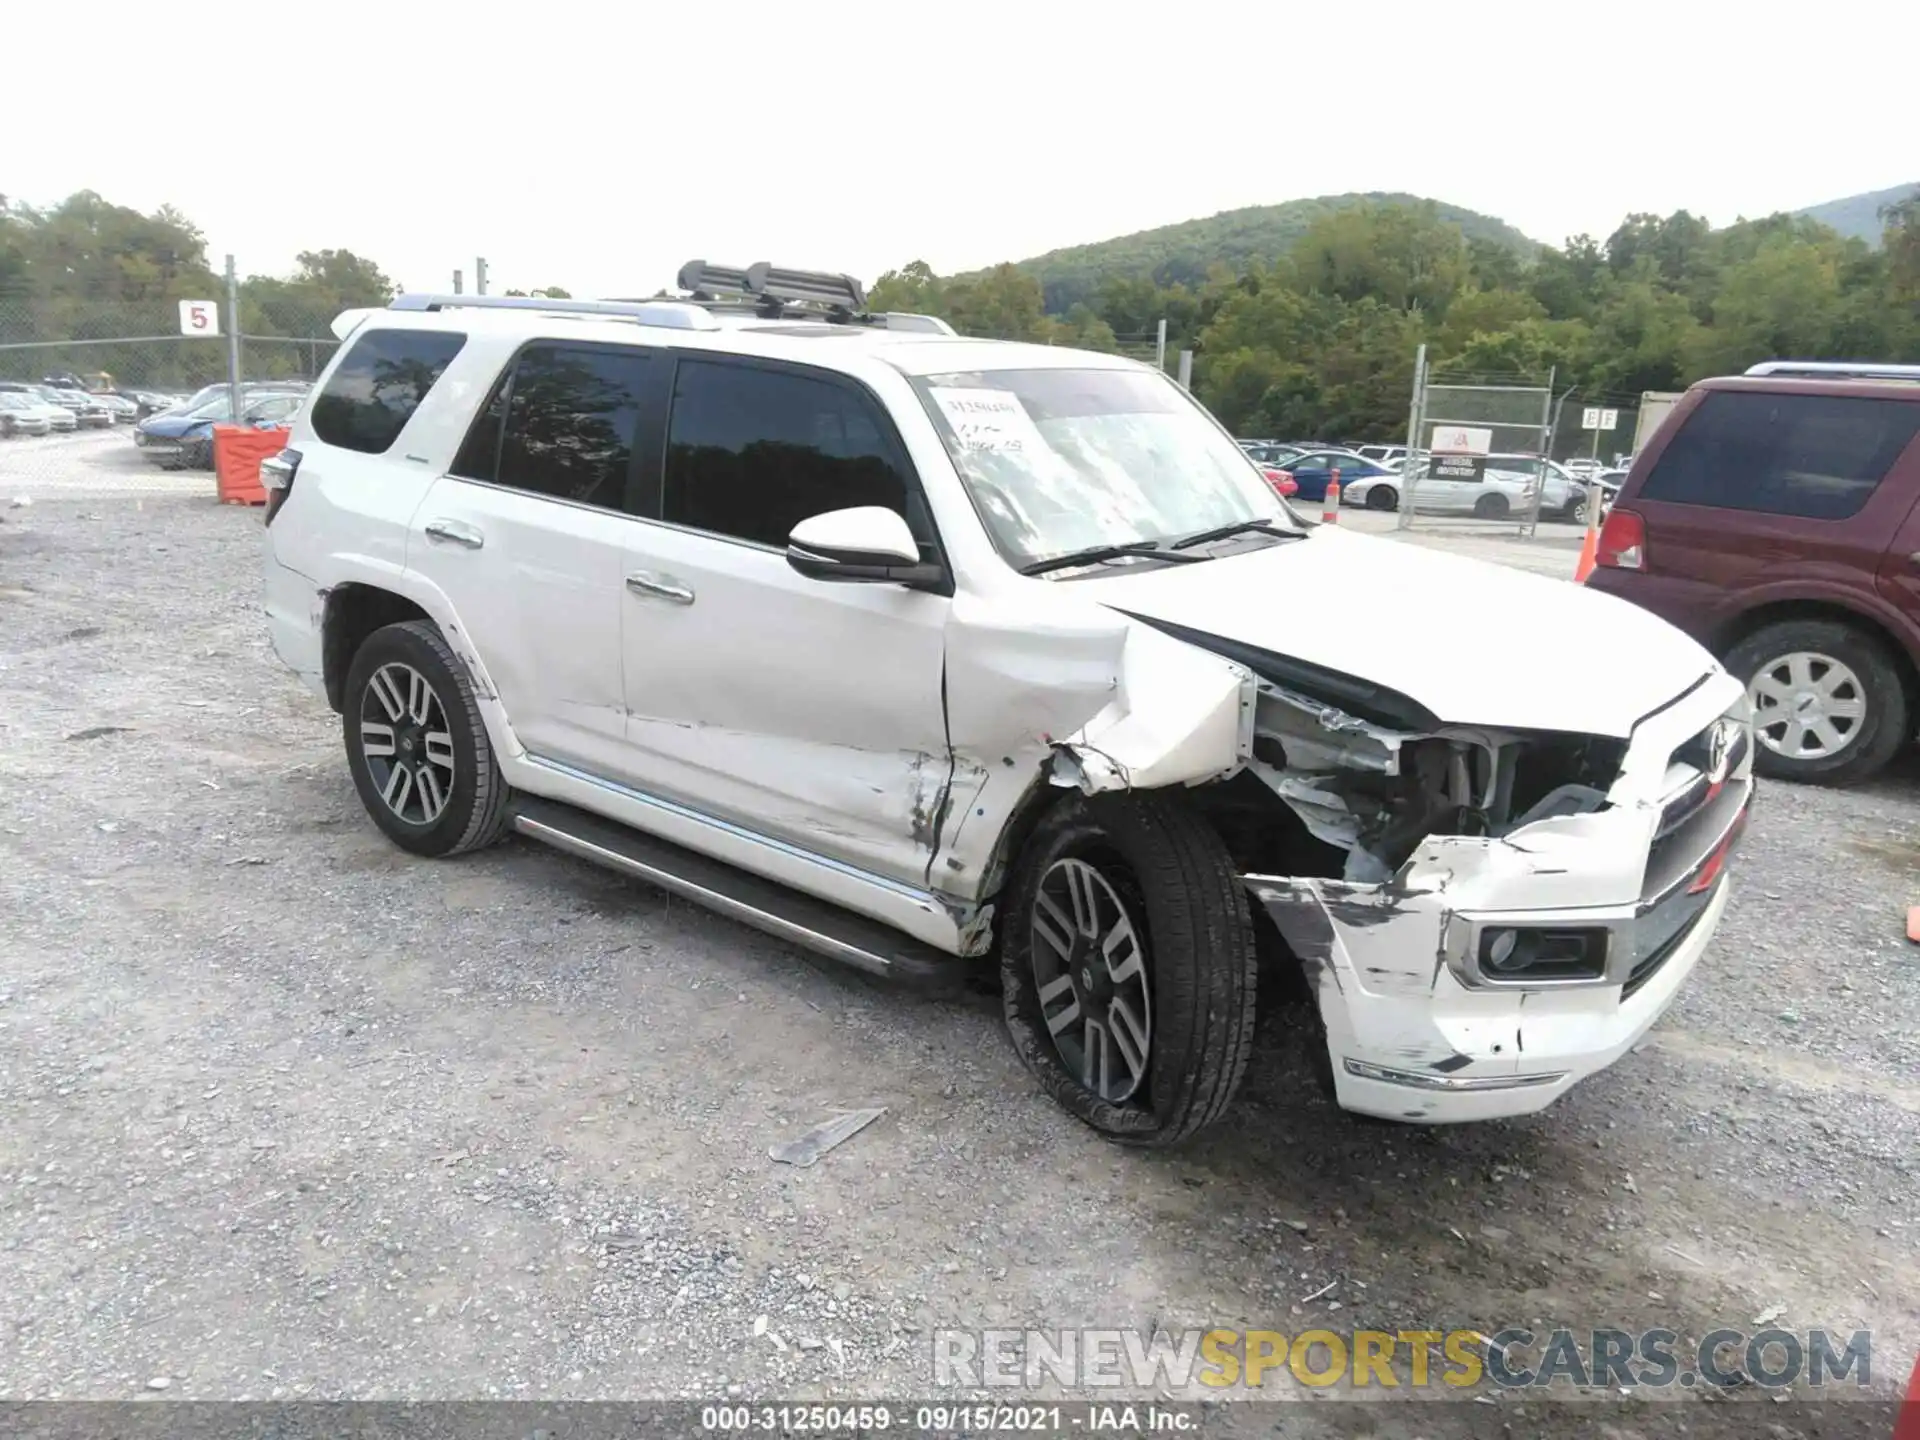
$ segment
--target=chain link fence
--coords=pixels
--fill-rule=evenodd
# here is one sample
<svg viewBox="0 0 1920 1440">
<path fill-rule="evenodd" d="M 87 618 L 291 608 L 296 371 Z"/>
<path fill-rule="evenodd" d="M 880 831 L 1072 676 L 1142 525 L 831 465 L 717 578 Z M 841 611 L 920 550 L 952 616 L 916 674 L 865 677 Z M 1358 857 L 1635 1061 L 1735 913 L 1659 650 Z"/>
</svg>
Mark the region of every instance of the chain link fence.
<svg viewBox="0 0 1920 1440">
<path fill-rule="evenodd" d="M 212 494 L 210 425 L 232 421 L 229 364 L 230 306 L 218 304 L 218 334 L 184 334 L 180 300 L 93 301 L 55 297 L 33 300 L 0 300 L 0 505 L 67 493 L 134 491 Z M 330 325 L 339 308 L 281 282 L 249 282 L 240 295 L 239 373 L 243 422 L 258 400 L 310 384 L 338 346 Z"/>
</svg>

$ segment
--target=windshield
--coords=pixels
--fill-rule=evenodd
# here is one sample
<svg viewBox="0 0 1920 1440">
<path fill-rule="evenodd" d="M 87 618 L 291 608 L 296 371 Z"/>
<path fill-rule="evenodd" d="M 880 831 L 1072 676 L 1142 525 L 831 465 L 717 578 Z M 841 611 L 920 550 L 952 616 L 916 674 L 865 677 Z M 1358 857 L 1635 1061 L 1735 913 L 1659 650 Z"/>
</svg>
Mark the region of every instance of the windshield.
<svg viewBox="0 0 1920 1440">
<path fill-rule="evenodd" d="M 1299 528 L 1246 453 L 1170 380 L 1154 373 L 1115 369 L 1031 369 L 946 374 L 917 378 L 916 386 L 998 551 L 1016 567 L 1096 546 L 1170 540 L 1241 521 L 1267 520 L 1279 528 Z"/>
</svg>

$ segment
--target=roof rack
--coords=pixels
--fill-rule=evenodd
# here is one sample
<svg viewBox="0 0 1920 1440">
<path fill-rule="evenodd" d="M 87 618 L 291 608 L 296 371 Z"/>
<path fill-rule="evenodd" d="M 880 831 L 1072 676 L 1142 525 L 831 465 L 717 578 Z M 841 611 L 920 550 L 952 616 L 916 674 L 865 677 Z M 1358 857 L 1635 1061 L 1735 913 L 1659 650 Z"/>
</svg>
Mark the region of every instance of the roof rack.
<svg viewBox="0 0 1920 1440">
<path fill-rule="evenodd" d="M 670 299 L 637 302 L 555 299 L 537 297 L 421 294 L 407 293 L 395 297 L 388 306 L 389 310 L 431 312 L 452 309 L 492 309 L 624 318 L 664 327 L 691 330 L 714 330 L 720 328 L 714 317 L 698 304 Z"/>
<path fill-rule="evenodd" d="M 1753 365 L 1744 373 L 1749 376 L 1768 376 L 1839 379 L 1856 378 L 1920 381 L 1920 365 L 1865 362 L 1830 362 L 1774 360 Z"/>
<path fill-rule="evenodd" d="M 901 312 L 868 313 L 865 309 L 867 297 L 861 281 L 850 275 L 782 268 L 763 261 L 744 268 L 719 265 L 695 259 L 682 266 L 676 284 L 696 303 L 724 307 L 744 299 L 764 318 L 794 318 L 811 314 L 834 323 L 878 325 L 891 331 L 954 335 L 952 327 L 939 317 Z"/>
</svg>

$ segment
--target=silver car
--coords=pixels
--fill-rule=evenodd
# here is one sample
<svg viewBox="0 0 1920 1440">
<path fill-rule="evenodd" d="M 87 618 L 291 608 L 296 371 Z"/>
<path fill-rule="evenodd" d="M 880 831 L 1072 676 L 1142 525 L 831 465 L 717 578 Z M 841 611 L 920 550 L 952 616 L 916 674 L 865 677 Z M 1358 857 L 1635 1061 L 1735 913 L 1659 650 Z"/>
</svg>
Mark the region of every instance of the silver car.
<svg viewBox="0 0 1920 1440">
<path fill-rule="evenodd" d="M 46 435 L 50 432 L 52 419 L 50 409 L 17 392 L 0 391 L 0 437 L 12 437 L 18 435 Z"/>
</svg>

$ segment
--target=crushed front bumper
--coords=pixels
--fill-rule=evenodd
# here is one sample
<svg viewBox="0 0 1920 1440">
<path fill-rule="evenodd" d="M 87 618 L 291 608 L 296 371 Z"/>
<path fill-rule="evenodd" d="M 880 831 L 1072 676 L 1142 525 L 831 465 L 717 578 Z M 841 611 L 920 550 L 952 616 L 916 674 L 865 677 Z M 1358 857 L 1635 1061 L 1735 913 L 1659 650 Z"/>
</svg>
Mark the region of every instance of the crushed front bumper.
<svg viewBox="0 0 1920 1440">
<path fill-rule="evenodd" d="M 1702 957 L 1729 901 L 1726 861 L 1742 835 L 1752 804 L 1751 743 L 1679 824 L 1666 823 L 1674 788 L 1688 773 L 1673 760 L 1687 739 L 1739 704 L 1737 681 L 1713 686 L 1635 740 L 1606 809 L 1527 825 L 1501 838 L 1433 837 L 1384 885 L 1251 874 L 1241 880 L 1303 965 L 1323 1019 L 1337 1100 L 1345 1109 L 1410 1122 L 1449 1123 L 1534 1113 L 1627 1052 L 1663 1014 Z M 1592 968 L 1576 976 L 1504 975 L 1483 962 L 1485 939 L 1502 931 L 1579 933 L 1591 944 Z"/>
</svg>

